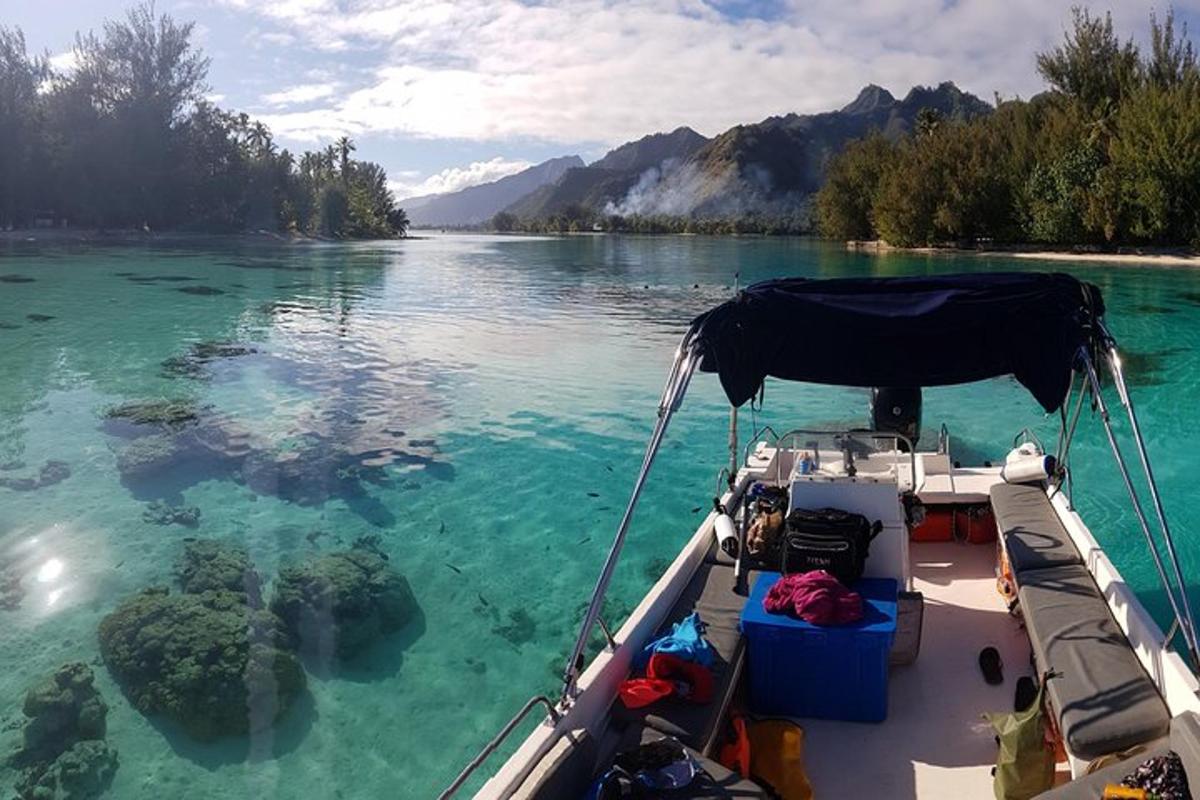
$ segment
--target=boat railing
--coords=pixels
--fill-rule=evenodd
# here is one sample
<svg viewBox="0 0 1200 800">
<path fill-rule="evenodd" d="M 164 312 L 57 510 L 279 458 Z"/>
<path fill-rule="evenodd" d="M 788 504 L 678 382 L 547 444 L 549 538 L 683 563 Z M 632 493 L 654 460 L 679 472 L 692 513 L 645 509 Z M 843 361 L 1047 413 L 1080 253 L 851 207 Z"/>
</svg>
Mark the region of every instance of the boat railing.
<svg viewBox="0 0 1200 800">
<path fill-rule="evenodd" d="M 502 745 L 505 740 L 536 707 L 544 707 L 551 721 L 556 725 L 561 717 L 561 713 L 549 698 L 543 695 L 538 695 L 530 698 L 498 733 L 459 774 L 451 784 L 439 795 L 438 800 L 447 800 L 457 793 L 475 771 Z"/>
<path fill-rule="evenodd" d="M 764 426 L 754 431 L 744 447 L 742 462 L 744 464 L 749 464 L 751 451 L 759 442 L 767 442 L 769 446 L 774 446 L 780 437 L 769 424 Z M 768 434 L 773 438 L 767 439 Z"/>
<path fill-rule="evenodd" d="M 742 463 L 748 466 L 752 449 L 761 442 L 772 448 L 779 449 L 788 449 L 785 443 L 799 436 L 836 437 L 850 437 L 857 436 L 878 439 L 891 439 L 898 444 L 902 443 L 906 446 L 909 457 L 912 479 L 917 480 L 915 448 L 912 442 L 904 435 L 888 431 L 877 431 L 869 429 L 815 429 L 799 428 L 791 429 L 780 435 L 768 424 L 755 431 L 746 444 L 744 449 Z M 777 484 L 785 478 L 778 471 L 782 467 L 777 459 L 775 463 L 777 472 L 774 479 Z M 795 450 L 797 446 L 793 443 L 790 449 Z"/>
<path fill-rule="evenodd" d="M 1013 437 L 1013 447 L 1017 449 L 1022 443 L 1031 442 L 1036 446 L 1040 452 L 1045 453 L 1045 448 L 1041 439 L 1030 427 L 1024 427 Z"/>
<path fill-rule="evenodd" d="M 1200 662 L 1197 647 L 1197 632 L 1186 583 L 1141 432 L 1137 417 L 1125 380 L 1115 341 L 1101 324 L 1102 354 L 1107 364 L 1120 402 L 1126 408 L 1131 431 L 1154 508 L 1173 582 L 1168 576 L 1167 566 L 1152 531 L 1139 494 L 1134 484 L 1112 425 L 1108 406 L 1104 398 L 1100 378 L 1091 354 L 1087 347 L 1080 347 L 1078 361 L 1083 374 L 1079 392 L 1090 394 L 1094 408 L 1099 416 L 1132 506 L 1180 632 L 1183 636 L 1194 669 Z M 1069 448 L 1069 439 L 1062 449 Z"/>
<path fill-rule="evenodd" d="M 857 437 L 878 440 L 892 440 L 894 451 L 899 452 L 901 443 L 907 448 L 911 479 L 915 486 L 917 478 L 916 455 L 913 443 L 904 435 L 889 431 L 879 431 L 868 429 L 823 430 L 819 429 L 796 428 L 787 431 L 776 439 L 774 446 L 779 449 L 798 450 L 796 440 L 798 436 L 835 438 L 847 437 L 852 438 Z M 810 442 L 805 442 L 803 446 L 810 446 Z M 778 459 L 775 468 L 780 469 Z M 777 479 L 784 477 L 777 474 Z M 788 442 L 792 443 L 789 449 Z"/>
</svg>

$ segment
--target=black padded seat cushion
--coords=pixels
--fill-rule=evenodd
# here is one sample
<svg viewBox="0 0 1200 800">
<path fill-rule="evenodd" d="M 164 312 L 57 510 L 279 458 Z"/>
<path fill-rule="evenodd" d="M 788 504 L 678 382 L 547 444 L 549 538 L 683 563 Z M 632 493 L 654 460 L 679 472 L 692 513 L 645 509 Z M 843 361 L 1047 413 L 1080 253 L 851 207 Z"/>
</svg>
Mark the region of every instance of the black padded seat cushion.
<svg viewBox="0 0 1200 800">
<path fill-rule="evenodd" d="M 1036 485 L 999 483 L 991 487 L 990 497 L 998 528 L 1004 538 L 1004 543 L 1010 564 L 1019 581 L 1025 571 L 1072 564 L 1083 564 L 1082 560 L 1069 535 L 1059 520 L 1043 488 Z"/>
<path fill-rule="evenodd" d="M 747 598 L 733 592 L 733 567 L 705 562 L 700 565 L 655 637 L 669 631 L 672 625 L 695 610 L 707 626 L 705 636 L 714 650 L 713 672 L 715 686 L 713 702 L 701 705 L 671 698 L 661 700 L 643 709 L 629 710 L 618 699 L 613 706 L 613 715 L 622 720 L 642 722 L 662 733 L 674 736 L 687 746 L 701 753 L 707 753 L 719 734 L 720 712 L 735 687 L 734 683 L 744 657 L 744 644 L 739 628 L 740 615 Z"/>
<path fill-rule="evenodd" d="M 1070 751 L 1080 758 L 1091 759 L 1154 740 L 1166 734 L 1170 720 L 1167 708 L 1111 614 L 1104 599 L 1085 567 L 1076 564 L 1030 571 L 1020 576 L 1020 604 L 1039 670 L 1052 669 L 1063 674 L 1048 681 L 1047 693 Z"/>
</svg>

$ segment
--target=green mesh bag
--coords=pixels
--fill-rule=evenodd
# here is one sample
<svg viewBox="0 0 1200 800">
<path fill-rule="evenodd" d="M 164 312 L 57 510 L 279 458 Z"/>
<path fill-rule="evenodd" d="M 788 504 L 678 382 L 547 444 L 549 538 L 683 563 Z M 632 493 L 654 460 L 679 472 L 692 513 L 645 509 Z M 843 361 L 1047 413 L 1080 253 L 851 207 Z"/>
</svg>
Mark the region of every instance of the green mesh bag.
<svg viewBox="0 0 1200 800">
<path fill-rule="evenodd" d="M 1046 725 L 1042 705 L 1046 681 L 1055 676 L 1048 672 L 1043 675 L 1034 701 L 1024 711 L 1013 713 L 988 713 L 983 715 L 995 731 L 1000 744 L 994 774 L 994 795 L 997 800 L 1027 800 L 1052 788 L 1055 769 L 1055 755 L 1046 743 Z"/>
</svg>

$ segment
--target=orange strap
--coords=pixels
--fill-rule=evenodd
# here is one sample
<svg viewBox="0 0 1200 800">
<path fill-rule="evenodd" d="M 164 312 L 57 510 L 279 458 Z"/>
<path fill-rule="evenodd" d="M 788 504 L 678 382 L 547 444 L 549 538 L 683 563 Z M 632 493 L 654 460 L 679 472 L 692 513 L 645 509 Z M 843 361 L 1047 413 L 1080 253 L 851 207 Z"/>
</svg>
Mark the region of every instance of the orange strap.
<svg viewBox="0 0 1200 800">
<path fill-rule="evenodd" d="M 737 772 L 744 778 L 749 779 L 751 758 L 750 747 L 750 741 L 744 716 L 735 712 L 731 717 L 731 723 L 734 733 L 734 739 L 722 746 L 718 755 L 718 761 L 727 768 Z"/>
</svg>

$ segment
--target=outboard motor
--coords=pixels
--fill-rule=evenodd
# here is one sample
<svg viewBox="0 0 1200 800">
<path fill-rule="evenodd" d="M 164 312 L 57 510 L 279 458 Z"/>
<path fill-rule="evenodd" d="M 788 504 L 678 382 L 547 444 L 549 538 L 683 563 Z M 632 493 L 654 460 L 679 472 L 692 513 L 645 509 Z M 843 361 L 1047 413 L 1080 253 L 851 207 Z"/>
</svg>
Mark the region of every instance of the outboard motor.
<svg viewBox="0 0 1200 800">
<path fill-rule="evenodd" d="M 872 427 L 877 431 L 896 433 L 906 437 L 915 448 L 920 437 L 922 396 L 920 387 L 876 387 L 871 389 L 870 411 Z M 907 450 L 907 446 L 902 441 L 899 445 L 901 450 Z"/>
</svg>

